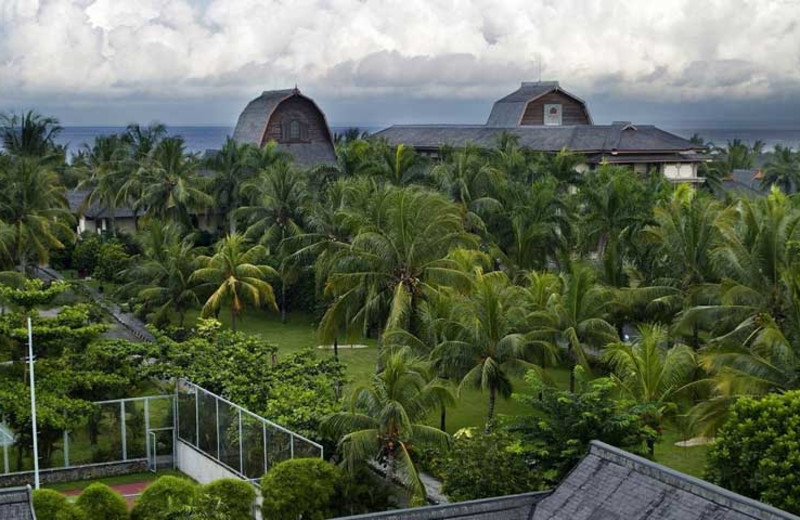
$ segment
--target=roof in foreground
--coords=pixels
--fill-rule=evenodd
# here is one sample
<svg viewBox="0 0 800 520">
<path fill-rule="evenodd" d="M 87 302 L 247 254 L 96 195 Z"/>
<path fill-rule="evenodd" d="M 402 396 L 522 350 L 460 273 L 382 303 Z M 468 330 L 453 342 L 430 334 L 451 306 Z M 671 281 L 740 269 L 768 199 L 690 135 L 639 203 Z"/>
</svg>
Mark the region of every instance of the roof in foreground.
<svg viewBox="0 0 800 520">
<path fill-rule="evenodd" d="M 392 520 L 439 520 L 452 519 L 485 520 L 489 519 L 512 520 L 645 520 L 800 520 L 797 516 L 737 494 L 598 441 L 593 441 L 588 454 L 552 492 L 532 493 L 435 506 L 378 513 L 350 518 Z"/>
<path fill-rule="evenodd" d="M 33 509 L 30 488 L 16 488 L 0 489 L 0 519 L 7 520 L 35 520 L 35 515 Z"/>
<path fill-rule="evenodd" d="M 583 153 L 619 152 L 676 152 L 697 150 L 697 146 L 685 139 L 651 125 L 634 125 L 624 122 L 607 125 L 543 126 L 523 126 L 511 128 L 494 127 L 483 125 L 395 125 L 375 133 L 376 137 L 385 139 L 391 144 L 404 144 L 422 149 L 437 149 L 442 145 L 461 146 L 470 143 L 483 147 L 492 147 L 496 145 L 498 137 L 504 132 L 518 136 L 520 145 L 536 150 L 554 152 L 565 149 Z"/>
</svg>

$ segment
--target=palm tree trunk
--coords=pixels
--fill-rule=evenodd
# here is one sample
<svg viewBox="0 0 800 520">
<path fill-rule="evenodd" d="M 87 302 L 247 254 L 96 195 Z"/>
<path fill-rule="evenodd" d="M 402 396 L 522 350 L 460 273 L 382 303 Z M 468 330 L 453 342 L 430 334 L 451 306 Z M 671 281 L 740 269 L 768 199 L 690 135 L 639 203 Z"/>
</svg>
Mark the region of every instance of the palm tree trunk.
<svg viewBox="0 0 800 520">
<path fill-rule="evenodd" d="M 446 407 L 443 403 L 441 406 L 440 417 L 440 430 L 443 432 L 447 431 L 446 430 Z"/>
<path fill-rule="evenodd" d="M 236 320 L 236 311 L 234 307 L 232 305 L 231 311 L 232 331 L 236 332 L 237 323 Z"/>
<path fill-rule="evenodd" d="M 335 337 L 333 343 L 334 357 L 335 361 L 339 362 L 338 349 L 338 337 Z"/>
<path fill-rule="evenodd" d="M 490 433 L 493 427 L 493 422 L 495 410 L 496 398 L 496 393 L 494 388 L 492 387 L 489 392 L 489 403 L 487 420 L 484 431 L 486 434 Z"/>
<path fill-rule="evenodd" d="M 184 322 L 185 314 L 183 311 L 179 311 L 178 313 L 179 317 L 179 328 L 183 328 L 184 326 Z"/>
<path fill-rule="evenodd" d="M 285 279 L 281 281 L 281 323 L 284 324 L 286 323 L 286 284 Z"/>
</svg>

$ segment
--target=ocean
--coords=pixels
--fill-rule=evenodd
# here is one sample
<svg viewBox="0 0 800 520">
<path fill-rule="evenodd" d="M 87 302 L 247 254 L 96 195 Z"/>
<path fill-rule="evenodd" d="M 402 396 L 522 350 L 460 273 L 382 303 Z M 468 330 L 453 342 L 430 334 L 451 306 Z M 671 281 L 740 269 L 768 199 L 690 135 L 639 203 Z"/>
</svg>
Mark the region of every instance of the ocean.
<svg viewBox="0 0 800 520">
<path fill-rule="evenodd" d="M 800 145 L 800 125 L 796 128 L 768 128 L 680 127 L 663 126 L 662 128 L 683 137 L 688 138 L 696 133 L 703 137 L 706 142 L 723 145 L 730 140 L 738 139 L 751 144 L 758 140 L 766 142 L 766 150 L 770 150 L 777 144 L 798 149 Z M 232 134 L 233 128 L 225 126 L 174 126 L 168 128 L 169 134 L 183 136 L 189 151 L 201 153 L 210 149 L 220 149 L 226 137 Z M 71 126 L 63 128 L 56 141 L 68 147 L 69 152 L 74 153 L 83 146 L 92 142 L 96 136 L 123 132 L 126 128 L 113 126 Z M 379 130 L 380 127 L 362 126 L 364 130 L 371 132 Z M 332 132 L 343 132 L 347 128 L 332 126 Z"/>
</svg>

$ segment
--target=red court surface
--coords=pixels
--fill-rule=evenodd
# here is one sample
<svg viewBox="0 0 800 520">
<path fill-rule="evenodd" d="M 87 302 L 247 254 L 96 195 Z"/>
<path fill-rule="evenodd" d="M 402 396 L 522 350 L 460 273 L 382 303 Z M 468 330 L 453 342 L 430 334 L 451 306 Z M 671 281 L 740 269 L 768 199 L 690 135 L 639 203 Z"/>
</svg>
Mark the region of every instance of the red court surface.
<svg viewBox="0 0 800 520">
<path fill-rule="evenodd" d="M 149 486 L 152 482 L 134 482 L 136 483 L 110 485 L 112 486 L 109 487 L 124 496 L 129 505 L 132 505 L 136 497 L 143 492 L 144 489 Z M 62 492 L 64 495 L 71 496 L 77 496 L 81 494 L 83 490 L 82 489 L 66 490 Z"/>
</svg>

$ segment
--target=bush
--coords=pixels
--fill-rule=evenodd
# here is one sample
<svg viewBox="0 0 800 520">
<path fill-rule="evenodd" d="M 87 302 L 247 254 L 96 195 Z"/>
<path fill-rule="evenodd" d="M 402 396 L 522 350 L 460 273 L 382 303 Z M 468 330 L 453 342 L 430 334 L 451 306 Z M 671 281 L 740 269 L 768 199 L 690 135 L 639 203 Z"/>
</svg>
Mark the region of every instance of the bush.
<svg viewBox="0 0 800 520">
<path fill-rule="evenodd" d="M 476 433 L 460 435 L 456 439 L 449 455 L 440 466 L 443 476 L 443 492 L 455 501 L 468 500 L 528 492 L 543 488 L 544 484 L 539 473 L 531 470 L 522 454 L 521 440 L 506 432 L 496 432 L 489 434 Z"/>
<path fill-rule="evenodd" d="M 335 497 L 338 485 L 342 478 L 341 470 L 326 461 L 319 459 L 306 458 L 289 460 L 282 462 L 271 468 L 261 481 L 263 499 L 262 510 L 264 518 L 272 520 L 295 520 L 302 515 L 303 520 L 322 520 L 335 516 Z"/>
<path fill-rule="evenodd" d="M 56 491 L 48 489 L 40 489 L 33 492 L 33 505 L 37 520 L 86 520 L 86 518 L 80 509 L 74 504 L 69 501 L 66 496 Z"/>
<path fill-rule="evenodd" d="M 362 465 L 351 474 L 342 472 L 342 477 L 337 486 L 336 496 L 333 500 L 334 508 L 333 517 L 341 517 L 385 511 L 397 506 L 391 502 L 392 487 L 385 480 L 374 473 L 366 467 Z"/>
<path fill-rule="evenodd" d="M 99 251 L 94 275 L 101 280 L 112 282 L 118 282 L 122 280 L 122 273 L 128 266 L 130 261 L 130 257 L 121 244 L 114 242 L 110 242 L 102 245 Z"/>
<path fill-rule="evenodd" d="M 83 233 L 73 249 L 72 263 L 73 267 L 82 275 L 90 274 L 94 272 L 97 265 L 98 258 L 102 244 L 102 240 L 98 235 L 90 233 Z"/>
<path fill-rule="evenodd" d="M 252 520 L 251 509 L 256 497 L 256 492 L 250 483 L 238 479 L 228 478 L 214 481 L 202 487 L 199 509 L 206 512 L 213 511 L 230 520 Z"/>
<path fill-rule="evenodd" d="M 76 504 L 85 514 L 87 520 L 125 520 L 129 518 L 127 506 L 125 499 L 118 493 L 114 491 L 108 486 L 102 483 L 94 483 L 87 487 L 78 497 Z"/>
<path fill-rule="evenodd" d="M 718 432 L 716 442 L 709 450 L 707 460 L 706 479 L 733 491 L 770 504 L 796 514 L 800 514 L 800 479 L 797 472 L 800 467 L 800 390 L 781 394 L 772 394 L 760 399 L 742 398 L 733 407 L 729 418 Z"/>
<path fill-rule="evenodd" d="M 193 506 L 198 498 L 198 485 L 186 479 L 170 476 L 164 476 L 159 478 L 143 492 L 136 502 L 131 516 L 132 520 L 167 520 L 169 511 L 182 506 Z"/>
</svg>

